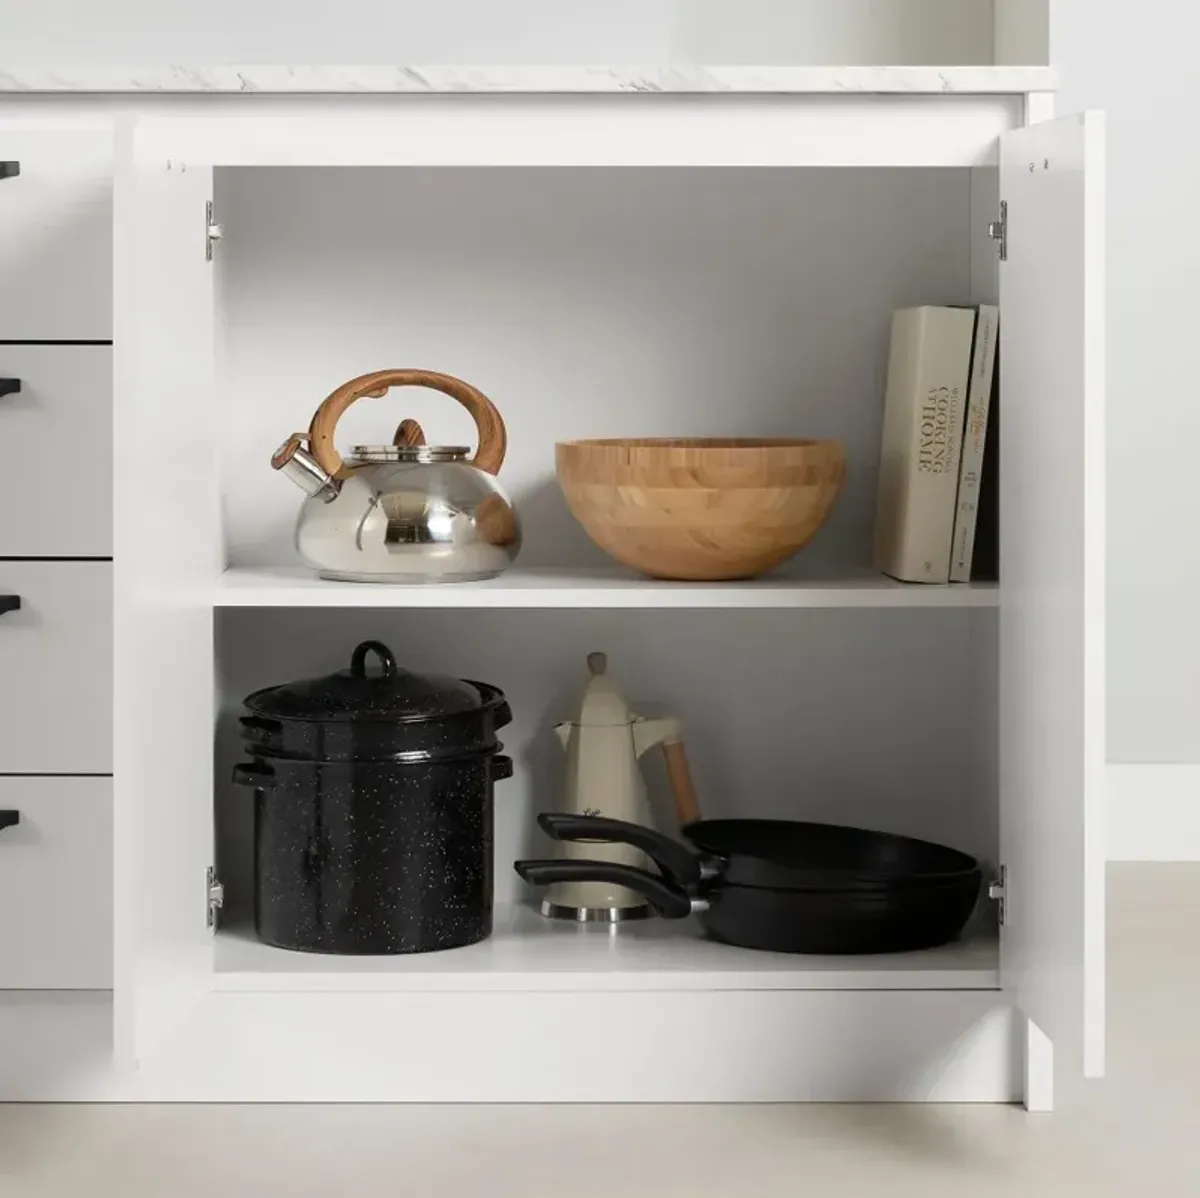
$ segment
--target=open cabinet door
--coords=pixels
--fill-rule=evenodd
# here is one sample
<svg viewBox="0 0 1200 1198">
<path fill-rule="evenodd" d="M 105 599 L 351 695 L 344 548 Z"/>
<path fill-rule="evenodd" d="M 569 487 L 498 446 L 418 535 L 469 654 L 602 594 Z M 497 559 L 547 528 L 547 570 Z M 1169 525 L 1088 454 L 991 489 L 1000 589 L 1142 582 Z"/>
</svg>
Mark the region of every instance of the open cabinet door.
<svg viewBox="0 0 1200 1198">
<path fill-rule="evenodd" d="M 1008 879 L 1001 956 L 1004 987 L 1028 1022 L 1027 1105 L 1043 1107 L 1080 1077 L 1101 1075 L 1104 1055 L 1104 573 L 1104 232 L 1102 116 L 1088 113 L 1023 128 L 1001 138 L 1000 194 L 1007 207 L 1006 259 L 1000 263 L 1001 479 L 1000 741 L 1001 849 Z"/>
<path fill-rule="evenodd" d="M 213 669 L 211 592 L 219 557 L 218 497 L 214 456 L 214 325 L 212 264 L 206 261 L 206 202 L 212 197 L 212 169 L 170 159 L 144 144 L 137 123 L 118 129 L 114 195 L 114 479 L 115 683 L 114 687 L 115 1037 L 118 1062 L 143 1064 L 182 1030 L 211 989 L 212 944 L 207 922 L 206 870 L 213 861 Z"/>
</svg>

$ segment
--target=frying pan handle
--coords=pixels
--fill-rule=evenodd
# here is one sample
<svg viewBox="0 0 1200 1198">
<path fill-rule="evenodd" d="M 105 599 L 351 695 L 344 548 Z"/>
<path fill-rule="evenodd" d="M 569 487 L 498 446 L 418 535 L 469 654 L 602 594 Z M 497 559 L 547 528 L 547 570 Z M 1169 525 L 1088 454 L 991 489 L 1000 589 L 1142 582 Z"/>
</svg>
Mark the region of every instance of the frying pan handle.
<svg viewBox="0 0 1200 1198">
<path fill-rule="evenodd" d="M 603 882 L 624 886 L 643 896 L 663 918 L 684 919 L 695 909 L 701 909 L 707 905 L 703 900 L 693 901 L 685 891 L 666 879 L 644 870 L 618 863 L 580 860 L 515 861 L 514 869 L 523 880 L 532 885 L 544 885 L 561 882 Z"/>
<path fill-rule="evenodd" d="M 684 846 L 655 830 L 633 823 L 600 816 L 581 815 L 572 813 L 543 813 L 538 816 L 538 823 L 549 836 L 558 841 L 598 841 L 627 844 L 641 850 L 656 863 L 668 879 L 685 889 L 697 886 L 702 878 L 700 859 Z"/>
</svg>

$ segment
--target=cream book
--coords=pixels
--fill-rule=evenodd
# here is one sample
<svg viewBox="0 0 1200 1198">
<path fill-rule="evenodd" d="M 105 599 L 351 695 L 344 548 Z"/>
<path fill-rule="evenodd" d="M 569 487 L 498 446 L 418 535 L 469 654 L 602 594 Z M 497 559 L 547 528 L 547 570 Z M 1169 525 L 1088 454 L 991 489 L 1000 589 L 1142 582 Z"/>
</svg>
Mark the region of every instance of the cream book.
<svg viewBox="0 0 1200 1198">
<path fill-rule="evenodd" d="M 967 403 L 952 546 L 950 582 L 967 582 L 971 579 L 986 434 L 993 390 L 998 332 L 999 310 L 995 306 L 979 305 L 977 318 Z"/>
<path fill-rule="evenodd" d="M 904 581 L 947 584 L 949 578 L 967 394 L 976 316 L 975 309 L 925 306 L 897 311 L 893 316 L 881 449 L 874 560 L 877 570 Z"/>
</svg>

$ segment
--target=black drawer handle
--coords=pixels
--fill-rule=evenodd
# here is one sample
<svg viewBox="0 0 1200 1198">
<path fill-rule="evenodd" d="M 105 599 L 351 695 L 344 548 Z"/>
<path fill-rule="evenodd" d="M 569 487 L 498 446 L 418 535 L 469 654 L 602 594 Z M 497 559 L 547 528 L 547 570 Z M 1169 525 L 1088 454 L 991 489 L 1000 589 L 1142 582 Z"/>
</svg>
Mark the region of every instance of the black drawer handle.
<svg viewBox="0 0 1200 1198">
<path fill-rule="evenodd" d="M 21 392 L 22 388 L 21 380 L 17 378 L 0 378 L 0 397 Z"/>
<path fill-rule="evenodd" d="M 17 161 L 0 161 L 0 179 L 15 177 L 20 175 L 20 163 Z"/>
<path fill-rule="evenodd" d="M 20 823 L 20 812 L 16 810 L 0 810 L 0 830 L 16 825 Z"/>
<path fill-rule="evenodd" d="M 0 595 L 0 615 L 9 612 L 19 610 L 22 606 L 20 597 L 16 595 Z"/>
</svg>

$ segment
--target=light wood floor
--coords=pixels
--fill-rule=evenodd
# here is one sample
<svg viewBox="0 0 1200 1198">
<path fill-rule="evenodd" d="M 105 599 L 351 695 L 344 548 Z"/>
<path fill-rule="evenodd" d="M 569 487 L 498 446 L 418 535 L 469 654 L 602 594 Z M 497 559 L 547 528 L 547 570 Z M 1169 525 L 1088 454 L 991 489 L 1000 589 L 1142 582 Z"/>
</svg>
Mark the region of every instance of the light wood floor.
<svg viewBox="0 0 1200 1198">
<path fill-rule="evenodd" d="M 637 1198 L 648 1196 L 828 1198 L 877 1194 L 892 1198 L 1074 1198 L 1200 1198 L 1200 866 L 1120 865 L 1110 868 L 1109 1079 L 1090 1088 L 1082 1109 L 1038 1117 L 1011 1108 L 903 1106 L 605 1107 L 90 1107 L 84 1106 L 0 1107 L 0 1195 L 24 1198 L 59 1196 L 298 1198 L 309 1195 L 452 1195 L 456 1198 Z"/>
</svg>

